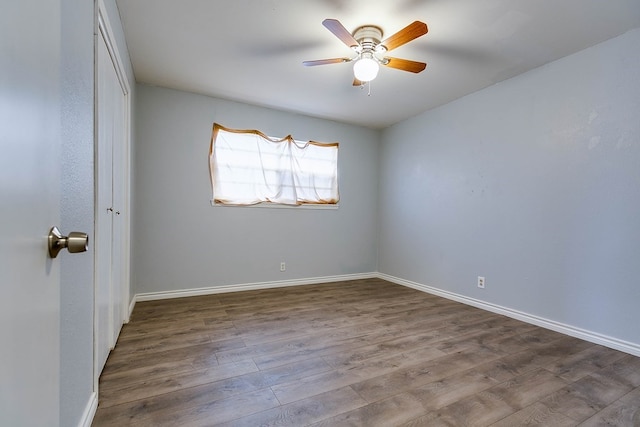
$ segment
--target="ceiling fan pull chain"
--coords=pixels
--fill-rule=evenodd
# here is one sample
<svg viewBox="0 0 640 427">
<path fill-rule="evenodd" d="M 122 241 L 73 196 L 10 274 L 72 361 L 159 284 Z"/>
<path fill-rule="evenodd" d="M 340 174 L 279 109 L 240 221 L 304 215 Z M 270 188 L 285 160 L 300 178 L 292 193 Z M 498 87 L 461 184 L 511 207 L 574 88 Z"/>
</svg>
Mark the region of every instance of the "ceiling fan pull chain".
<svg viewBox="0 0 640 427">
<path fill-rule="evenodd" d="M 370 82 L 367 82 L 368 86 L 368 96 L 371 96 L 371 87 L 372 81 L 368 81 Z"/>
</svg>

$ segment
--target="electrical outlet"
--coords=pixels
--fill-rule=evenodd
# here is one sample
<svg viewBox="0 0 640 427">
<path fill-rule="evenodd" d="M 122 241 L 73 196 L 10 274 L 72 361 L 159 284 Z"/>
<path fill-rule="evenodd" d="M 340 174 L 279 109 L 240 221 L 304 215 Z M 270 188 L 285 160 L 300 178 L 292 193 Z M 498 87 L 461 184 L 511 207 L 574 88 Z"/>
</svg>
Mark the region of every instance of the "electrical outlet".
<svg viewBox="0 0 640 427">
<path fill-rule="evenodd" d="M 280 265 L 280 271 L 282 272 L 286 271 L 286 264 L 285 262 L 281 262 Z"/>
<path fill-rule="evenodd" d="M 477 284 L 478 288 L 484 289 L 485 287 L 485 277 L 479 276 L 478 275 Z"/>
</svg>

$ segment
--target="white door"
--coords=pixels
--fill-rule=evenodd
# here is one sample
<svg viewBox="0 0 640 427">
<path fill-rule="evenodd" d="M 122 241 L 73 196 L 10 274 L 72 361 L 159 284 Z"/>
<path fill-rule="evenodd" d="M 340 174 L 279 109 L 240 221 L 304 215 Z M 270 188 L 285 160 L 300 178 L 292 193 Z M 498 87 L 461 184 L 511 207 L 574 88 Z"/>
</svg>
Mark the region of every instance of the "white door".
<svg viewBox="0 0 640 427">
<path fill-rule="evenodd" d="M 97 188 L 95 256 L 96 268 L 96 379 L 100 375 L 110 351 L 114 347 L 126 315 L 124 299 L 129 295 L 125 269 L 127 253 L 123 237 L 126 231 L 127 205 L 126 200 L 128 175 L 126 126 L 128 113 L 126 97 L 127 89 L 123 86 L 124 81 L 120 78 L 113 48 L 107 40 L 109 36 L 104 25 L 103 15 L 100 15 L 99 35 L 97 45 L 97 109 Z"/>
<path fill-rule="evenodd" d="M 71 256 L 65 251 L 56 259 L 48 258 L 47 235 L 50 228 L 60 223 L 60 135 L 61 131 L 60 64 L 60 0 L 21 0 L 3 2 L 0 18 L 0 223 L 3 229 L 0 247 L 0 426 L 54 426 L 59 424 L 60 306 L 60 256 Z"/>
<path fill-rule="evenodd" d="M 128 215 L 128 207 L 126 202 L 128 174 L 127 159 L 128 148 L 126 134 L 127 130 L 126 125 L 126 95 L 118 79 L 118 85 L 114 93 L 113 106 L 113 125 L 114 135 L 112 147 L 112 201 L 113 205 L 112 250 L 112 277 L 111 320 L 111 334 L 112 346 L 115 345 L 127 313 L 125 301 L 128 296 L 128 288 L 125 265 L 128 254 L 126 248 L 124 236 L 126 232 L 126 226 Z"/>
<path fill-rule="evenodd" d="M 98 188 L 97 193 L 95 239 L 95 266 L 96 270 L 95 299 L 95 313 L 96 365 L 96 377 L 99 375 L 113 346 L 111 320 L 112 276 L 112 246 L 111 242 L 113 227 L 112 179 L 113 171 L 113 131 L 110 105 L 112 104 L 114 86 L 112 74 L 106 65 L 110 63 L 108 51 L 103 38 L 99 35 L 97 50 L 97 121 L 97 146 L 96 183 Z"/>
</svg>

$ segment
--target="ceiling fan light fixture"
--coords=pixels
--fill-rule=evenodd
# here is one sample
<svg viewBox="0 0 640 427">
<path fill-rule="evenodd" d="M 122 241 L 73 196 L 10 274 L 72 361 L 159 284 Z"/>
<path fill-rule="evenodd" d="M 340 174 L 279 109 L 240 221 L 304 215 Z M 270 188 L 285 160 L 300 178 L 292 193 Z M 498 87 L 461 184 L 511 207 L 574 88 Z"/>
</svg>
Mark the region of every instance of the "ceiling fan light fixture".
<svg viewBox="0 0 640 427">
<path fill-rule="evenodd" d="M 363 82 L 368 82 L 376 78 L 379 70 L 379 66 L 378 62 L 374 59 L 372 54 L 363 54 L 363 56 L 355 62 L 353 69 L 355 78 Z"/>
</svg>

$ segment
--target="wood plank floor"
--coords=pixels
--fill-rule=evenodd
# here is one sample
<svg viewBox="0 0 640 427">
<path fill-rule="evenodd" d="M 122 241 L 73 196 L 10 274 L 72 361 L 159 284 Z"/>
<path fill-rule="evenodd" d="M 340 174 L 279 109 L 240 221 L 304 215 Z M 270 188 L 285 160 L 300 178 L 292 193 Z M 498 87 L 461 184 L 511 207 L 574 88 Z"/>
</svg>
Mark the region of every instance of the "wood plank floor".
<svg viewBox="0 0 640 427">
<path fill-rule="evenodd" d="M 640 358 L 438 297 L 376 279 L 372 279 L 138 303 L 103 371 L 94 426 L 268 426 L 507 426 L 530 425 L 561 426 L 640 426 Z"/>
</svg>

